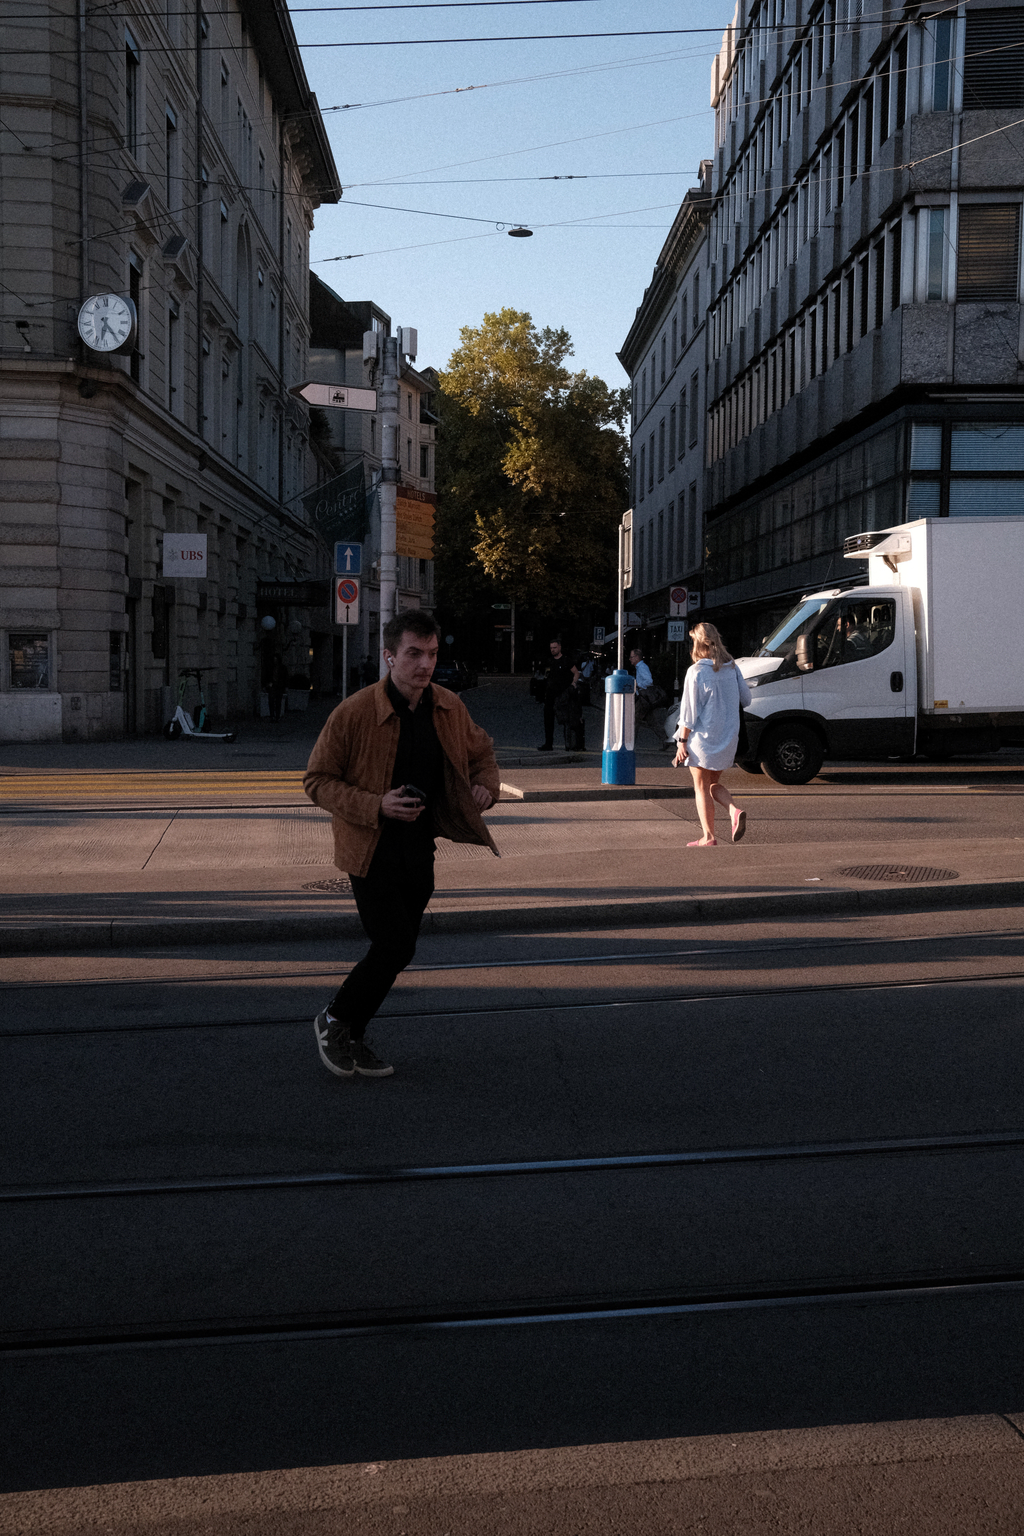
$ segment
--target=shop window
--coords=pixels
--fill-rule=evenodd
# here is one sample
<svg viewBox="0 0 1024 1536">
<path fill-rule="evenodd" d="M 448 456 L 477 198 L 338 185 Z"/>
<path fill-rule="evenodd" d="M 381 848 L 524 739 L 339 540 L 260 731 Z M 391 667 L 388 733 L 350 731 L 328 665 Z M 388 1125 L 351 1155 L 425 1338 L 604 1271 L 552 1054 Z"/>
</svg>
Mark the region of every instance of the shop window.
<svg viewBox="0 0 1024 1536">
<path fill-rule="evenodd" d="M 992 302 L 1012 302 L 1017 299 L 1019 286 L 1020 204 L 964 204 L 959 209 L 957 249 L 957 301 Z"/>
<path fill-rule="evenodd" d="M 915 471 L 937 471 L 941 469 L 942 440 L 942 426 L 938 423 L 929 423 L 913 422 L 911 432 L 910 470 Z"/>
<path fill-rule="evenodd" d="M 1024 516 L 1024 480 L 1004 479 L 979 479 L 951 480 L 949 492 L 949 516 Z"/>
<path fill-rule="evenodd" d="M 1024 107 L 1024 12 L 1020 7 L 976 10 L 968 6 L 966 20 L 966 40 L 963 70 L 963 105 L 965 109 L 988 109 L 1019 110 Z"/>
<path fill-rule="evenodd" d="M 1024 472 L 1024 426 L 1010 423 L 953 424 L 951 442 L 951 471 L 1008 472 Z"/>
<path fill-rule="evenodd" d="M 49 689 L 50 655 L 49 635 L 44 632 L 11 632 L 8 638 L 9 668 L 9 685 L 11 689 Z"/>
</svg>

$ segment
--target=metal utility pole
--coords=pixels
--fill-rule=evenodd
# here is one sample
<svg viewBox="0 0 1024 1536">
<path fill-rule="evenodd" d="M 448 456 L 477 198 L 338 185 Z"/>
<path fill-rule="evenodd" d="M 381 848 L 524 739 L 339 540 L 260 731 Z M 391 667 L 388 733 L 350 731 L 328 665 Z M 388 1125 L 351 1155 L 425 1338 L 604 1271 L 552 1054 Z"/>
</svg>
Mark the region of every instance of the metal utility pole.
<svg viewBox="0 0 1024 1536">
<path fill-rule="evenodd" d="M 381 453 L 382 469 L 379 490 L 380 520 L 380 627 L 378 653 L 381 676 L 386 672 L 383 656 L 383 630 L 388 621 L 396 615 L 398 586 L 396 500 L 399 475 L 399 381 L 400 363 L 398 338 L 388 336 L 381 341 L 383 350 L 379 394 L 381 429 Z"/>
</svg>

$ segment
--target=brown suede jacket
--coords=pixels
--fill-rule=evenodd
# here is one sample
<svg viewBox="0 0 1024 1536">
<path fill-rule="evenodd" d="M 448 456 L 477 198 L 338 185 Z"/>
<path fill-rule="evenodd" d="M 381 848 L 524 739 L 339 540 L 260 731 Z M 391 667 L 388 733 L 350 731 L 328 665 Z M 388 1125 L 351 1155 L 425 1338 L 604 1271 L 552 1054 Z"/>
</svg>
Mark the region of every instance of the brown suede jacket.
<svg viewBox="0 0 1024 1536">
<path fill-rule="evenodd" d="M 342 702 L 330 715 L 311 754 L 304 779 L 304 791 L 314 803 L 332 813 L 336 867 L 351 874 L 365 877 L 380 837 L 380 802 L 390 788 L 399 737 L 400 723 L 388 696 L 387 677 Z M 470 792 L 475 785 L 483 785 L 496 802 L 500 795 L 500 777 L 490 738 L 473 720 L 457 694 L 433 684 L 434 725 L 444 756 L 445 803 L 434 808 L 436 833 L 453 841 L 482 844 L 499 854 Z"/>
</svg>

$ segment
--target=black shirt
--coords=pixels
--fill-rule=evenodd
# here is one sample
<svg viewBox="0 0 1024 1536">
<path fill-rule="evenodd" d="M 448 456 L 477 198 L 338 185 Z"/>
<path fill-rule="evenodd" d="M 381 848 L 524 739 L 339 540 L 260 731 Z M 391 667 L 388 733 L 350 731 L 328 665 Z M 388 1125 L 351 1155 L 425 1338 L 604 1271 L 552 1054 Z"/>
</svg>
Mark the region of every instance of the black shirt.
<svg viewBox="0 0 1024 1536">
<path fill-rule="evenodd" d="M 382 832 L 374 858 L 389 862 L 402 859 L 405 854 L 432 851 L 434 844 L 434 809 L 444 794 L 444 756 L 434 725 L 432 688 L 428 685 L 414 710 L 389 678 L 387 686 L 388 697 L 399 719 L 400 733 L 390 787 L 394 790 L 410 783 L 426 794 L 426 808 L 412 824 L 386 817 L 382 818 Z"/>
</svg>

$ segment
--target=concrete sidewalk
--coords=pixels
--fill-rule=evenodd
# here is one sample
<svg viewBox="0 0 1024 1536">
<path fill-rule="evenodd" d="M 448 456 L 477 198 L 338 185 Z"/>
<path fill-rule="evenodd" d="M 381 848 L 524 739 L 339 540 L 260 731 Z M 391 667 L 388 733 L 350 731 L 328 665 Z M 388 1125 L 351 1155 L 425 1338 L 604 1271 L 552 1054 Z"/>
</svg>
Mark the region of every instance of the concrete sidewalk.
<svg viewBox="0 0 1024 1536">
<path fill-rule="evenodd" d="M 308 1468 L 0 1494 L 0 1527 L 23 1536 L 259 1536 L 442 1536 L 508 1536 L 670 1536 L 689 1531 L 756 1536 L 887 1536 L 1016 1536 L 1024 1526 L 1024 1415 L 983 1414 L 971 1417 L 835 1426 Z"/>
<path fill-rule="evenodd" d="M 568 765 L 509 774 L 519 798 L 502 801 L 487 817 L 503 858 L 475 846 L 438 843 L 437 891 L 425 918 L 425 931 L 490 931 L 823 915 L 839 911 L 1018 903 L 1024 896 L 1023 843 L 1010 837 L 905 835 L 900 841 L 848 837 L 823 841 L 746 841 L 705 849 L 686 846 L 700 831 L 686 787 L 668 765 L 641 769 L 635 798 L 605 798 L 598 786 L 599 770 Z M 361 932 L 345 878 L 333 867 L 329 817 L 299 800 L 275 805 L 197 804 L 178 809 L 20 810 L 0 819 L 0 952 L 327 938 Z M 788 792 L 737 771 L 728 776 L 734 791 L 760 818 L 771 817 L 773 795 L 790 810 L 830 808 L 838 795 L 878 797 L 878 787 L 852 785 L 831 792 L 822 784 Z M 943 795 L 989 795 L 992 785 L 974 776 L 975 788 L 934 783 L 929 792 L 940 809 Z M 912 787 L 885 790 L 886 804 L 898 793 L 920 794 Z"/>
</svg>

